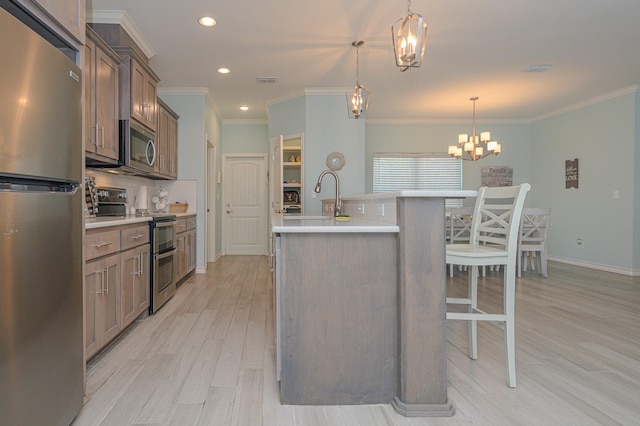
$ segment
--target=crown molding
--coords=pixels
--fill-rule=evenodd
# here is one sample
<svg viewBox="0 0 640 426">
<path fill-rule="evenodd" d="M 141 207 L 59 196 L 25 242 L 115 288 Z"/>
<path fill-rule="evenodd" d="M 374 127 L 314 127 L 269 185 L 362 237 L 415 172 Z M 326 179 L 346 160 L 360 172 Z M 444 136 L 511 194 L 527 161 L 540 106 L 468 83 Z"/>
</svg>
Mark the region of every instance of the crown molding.
<svg viewBox="0 0 640 426">
<path fill-rule="evenodd" d="M 333 95 L 339 95 L 344 96 L 346 93 L 353 92 L 353 88 L 339 87 L 330 87 L 326 88 L 304 88 L 304 94 L 310 96 Z"/>
<path fill-rule="evenodd" d="M 152 47 L 147 41 L 126 12 L 123 10 L 93 10 L 87 12 L 86 23 L 109 24 L 117 24 L 121 26 L 149 59 L 156 55 L 156 51 Z"/>
<path fill-rule="evenodd" d="M 638 93 L 640 90 L 640 85 L 633 85 L 592 98 L 586 100 L 582 102 L 570 105 L 555 111 L 537 117 L 532 119 L 531 122 L 537 122 L 564 114 L 603 102 L 618 98 L 625 95 Z"/>
<path fill-rule="evenodd" d="M 304 96 L 305 94 L 304 90 L 300 91 L 298 91 L 285 96 L 273 99 L 266 102 L 266 105 L 269 106 L 283 102 L 298 98 Z"/>
<path fill-rule="evenodd" d="M 454 119 L 444 118 L 440 119 L 436 118 L 412 119 L 372 119 L 367 119 L 367 124 L 471 124 L 472 119 L 466 118 L 452 118 Z M 476 124 L 484 124 L 488 125 L 497 124 L 530 124 L 531 120 L 521 119 L 484 119 L 480 120 L 476 119 Z"/>
</svg>

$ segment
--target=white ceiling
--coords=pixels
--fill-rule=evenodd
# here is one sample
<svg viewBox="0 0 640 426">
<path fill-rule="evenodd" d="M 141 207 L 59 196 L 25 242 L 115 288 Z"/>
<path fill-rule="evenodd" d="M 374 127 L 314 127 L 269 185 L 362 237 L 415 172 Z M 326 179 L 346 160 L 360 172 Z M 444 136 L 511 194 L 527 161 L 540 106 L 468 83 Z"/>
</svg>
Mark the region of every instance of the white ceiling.
<svg viewBox="0 0 640 426">
<path fill-rule="evenodd" d="M 266 0 L 87 0 L 89 21 L 93 10 L 124 10 L 156 53 L 150 62 L 161 79 L 160 88 L 207 88 L 224 119 L 266 119 L 267 103 L 303 93 L 305 89 L 321 90 L 346 89 L 355 85 L 356 72 L 354 40 L 364 40 L 365 44 L 360 50 L 360 82 L 372 91 L 368 119 L 395 120 L 435 120 L 469 118 L 471 114 L 470 96 L 477 96 L 477 119 L 529 120 L 640 84 L 640 0 L 465 0 L 441 1 L 413 0 L 411 10 L 423 15 L 428 25 L 426 56 L 422 67 L 402 72 L 395 66 L 390 25 L 408 11 L 404 0 L 324 0 L 320 1 Z M 543 73 L 524 73 L 523 69 L 535 64 L 552 64 L 553 68 Z M 197 25 L 197 19 L 206 14 L 218 21 L 217 27 L 205 28 Z M 257 83 L 256 77 L 278 77 L 278 83 Z M 220 66 L 230 67 L 231 75 L 220 75 L 215 71 Z M 237 109 L 242 103 L 251 106 L 247 113 Z"/>
</svg>

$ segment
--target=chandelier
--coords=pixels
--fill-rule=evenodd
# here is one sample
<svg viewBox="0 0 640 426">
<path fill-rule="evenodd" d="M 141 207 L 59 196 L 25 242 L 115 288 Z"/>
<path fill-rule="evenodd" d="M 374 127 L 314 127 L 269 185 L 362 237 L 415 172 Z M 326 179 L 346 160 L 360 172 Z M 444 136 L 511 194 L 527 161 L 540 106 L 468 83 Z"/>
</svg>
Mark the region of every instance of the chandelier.
<svg viewBox="0 0 640 426">
<path fill-rule="evenodd" d="M 491 140 L 490 132 L 481 132 L 479 136 L 476 133 L 475 102 L 479 99 L 477 96 L 469 98 L 473 103 L 473 110 L 472 133 L 470 137 L 468 134 L 459 134 L 458 139 L 459 145 L 449 145 L 448 152 L 450 156 L 470 161 L 475 161 L 484 157 L 490 154 L 498 155 L 501 151 L 501 144 Z M 487 153 L 484 152 L 484 146 L 486 146 Z"/>
<path fill-rule="evenodd" d="M 407 16 L 398 19 L 392 26 L 392 38 L 394 47 L 395 59 L 397 67 L 400 67 L 403 72 L 410 68 L 416 68 L 421 66 L 423 60 L 426 42 L 427 25 L 424 21 L 422 15 L 411 13 L 411 1 L 408 0 L 408 9 Z"/>
<path fill-rule="evenodd" d="M 370 90 L 359 83 L 359 49 L 365 42 L 360 40 L 352 42 L 352 44 L 356 49 L 356 84 L 352 95 L 350 98 L 348 93 L 346 93 L 349 118 L 357 119 L 365 116 L 368 109 Z"/>
</svg>

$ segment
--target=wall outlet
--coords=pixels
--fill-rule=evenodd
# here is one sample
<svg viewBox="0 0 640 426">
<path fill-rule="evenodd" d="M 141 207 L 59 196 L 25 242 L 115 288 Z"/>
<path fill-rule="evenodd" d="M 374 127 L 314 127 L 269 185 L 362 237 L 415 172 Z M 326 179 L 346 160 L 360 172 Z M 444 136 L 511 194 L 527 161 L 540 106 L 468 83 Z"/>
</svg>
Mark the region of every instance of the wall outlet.
<svg viewBox="0 0 640 426">
<path fill-rule="evenodd" d="M 579 238 L 578 238 L 576 242 L 577 246 L 583 248 L 584 246 L 584 240 Z"/>
<path fill-rule="evenodd" d="M 384 215 L 384 204 L 378 204 L 377 207 L 377 215 L 383 217 Z"/>
<path fill-rule="evenodd" d="M 361 215 L 365 215 L 365 204 L 363 203 L 358 207 L 358 211 L 359 211 Z"/>
</svg>

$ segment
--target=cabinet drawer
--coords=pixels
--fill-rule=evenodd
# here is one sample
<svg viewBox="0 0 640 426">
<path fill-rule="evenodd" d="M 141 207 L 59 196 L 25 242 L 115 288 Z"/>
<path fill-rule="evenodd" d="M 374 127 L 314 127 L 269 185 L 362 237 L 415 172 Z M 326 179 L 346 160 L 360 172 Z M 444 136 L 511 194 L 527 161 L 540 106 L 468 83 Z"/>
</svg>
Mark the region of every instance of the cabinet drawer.
<svg viewBox="0 0 640 426">
<path fill-rule="evenodd" d="M 196 228 L 196 216 L 186 217 L 186 230 L 191 230 Z"/>
<path fill-rule="evenodd" d="M 84 243 L 86 260 L 94 259 L 95 258 L 120 251 L 120 230 L 96 231 L 89 230 L 86 234 Z"/>
<path fill-rule="evenodd" d="M 148 243 L 150 240 L 150 230 L 148 224 L 139 225 L 128 227 L 121 229 L 121 249 L 124 250 L 142 245 Z"/>
<path fill-rule="evenodd" d="M 185 218 L 179 218 L 176 220 L 175 233 L 177 234 L 183 232 L 187 230 L 187 219 Z"/>
</svg>

